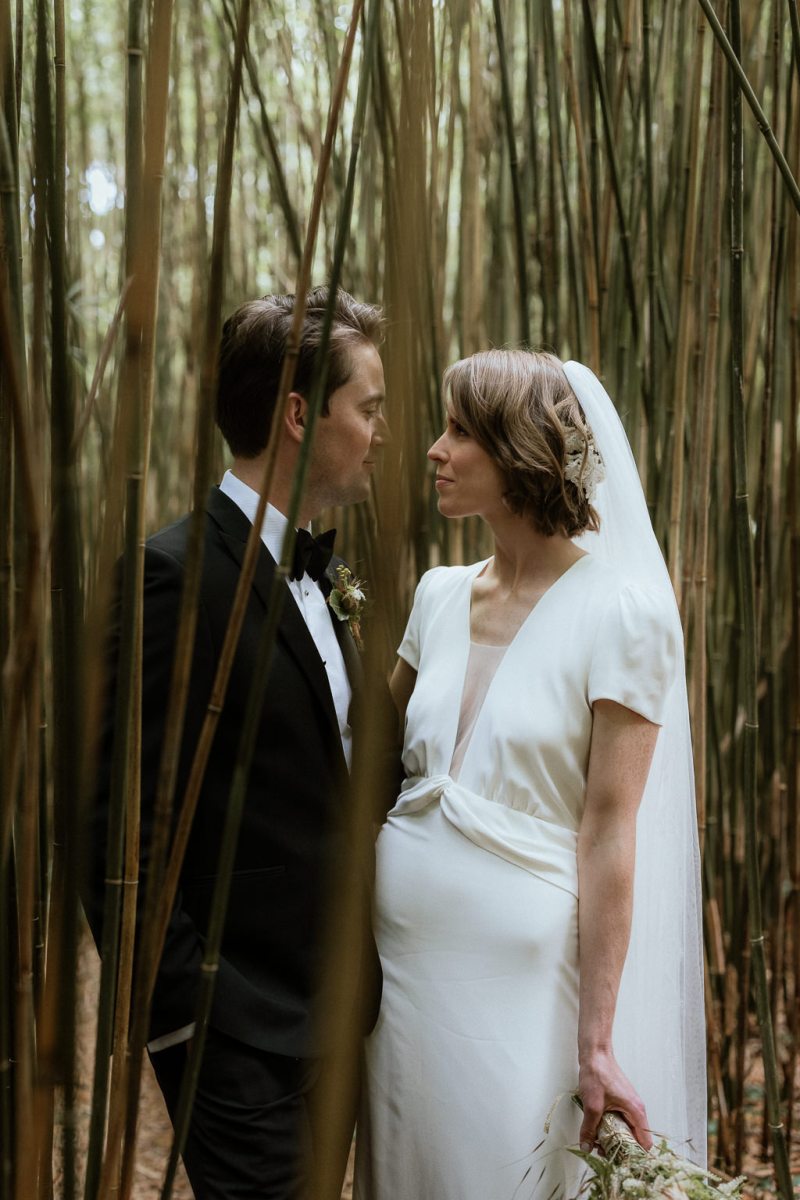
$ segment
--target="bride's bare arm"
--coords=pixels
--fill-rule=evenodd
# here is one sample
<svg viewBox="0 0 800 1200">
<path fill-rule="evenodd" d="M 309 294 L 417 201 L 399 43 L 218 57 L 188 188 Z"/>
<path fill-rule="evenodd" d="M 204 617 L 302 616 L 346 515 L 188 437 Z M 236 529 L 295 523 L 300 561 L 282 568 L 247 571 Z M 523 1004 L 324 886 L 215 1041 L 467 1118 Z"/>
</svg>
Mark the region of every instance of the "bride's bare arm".
<svg viewBox="0 0 800 1200">
<path fill-rule="evenodd" d="M 390 691 L 399 716 L 401 728 L 404 722 L 406 709 L 415 685 L 417 673 L 404 659 L 399 657 L 389 682 Z"/>
<path fill-rule="evenodd" d="M 593 707 L 593 723 L 585 807 L 578 838 L 580 979 L 578 1048 L 579 1064 L 579 1089 L 585 1110 L 579 1139 L 584 1149 L 594 1145 L 597 1126 L 604 1111 L 613 1110 L 623 1113 L 639 1142 L 647 1148 L 652 1144 L 645 1109 L 633 1086 L 617 1065 L 612 1048 L 612 1029 L 620 978 L 627 950 L 631 923 L 636 817 L 656 742 L 658 727 L 632 711 L 610 700 L 597 700 Z"/>
</svg>

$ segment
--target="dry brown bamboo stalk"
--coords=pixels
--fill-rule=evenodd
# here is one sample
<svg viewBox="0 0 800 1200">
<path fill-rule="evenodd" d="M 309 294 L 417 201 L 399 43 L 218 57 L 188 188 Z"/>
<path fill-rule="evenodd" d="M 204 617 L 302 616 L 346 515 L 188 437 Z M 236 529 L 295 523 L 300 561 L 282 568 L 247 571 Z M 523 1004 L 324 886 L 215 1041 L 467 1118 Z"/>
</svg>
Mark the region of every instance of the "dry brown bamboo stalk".
<svg viewBox="0 0 800 1200">
<path fill-rule="evenodd" d="M 709 559 L 710 491 L 713 439 L 718 383 L 718 364 L 720 325 L 720 285 L 722 210 L 717 204 L 706 232 L 704 262 L 710 264 L 702 378 L 695 500 L 696 533 L 693 578 L 693 605 L 694 621 L 693 736 L 698 824 L 701 852 L 704 846 L 706 827 L 707 745 L 707 696 L 708 684 L 707 661 L 707 598 Z M 709 111 L 706 163 L 707 194 L 718 195 L 723 175 L 722 163 L 721 115 L 719 101 L 721 94 L 721 70 L 715 65 L 712 93 L 717 105 Z"/>
<path fill-rule="evenodd" d="M 580 229 L 587 303 L 589 314 L 589 365 L 597 375 L 601 372 L 599 285 L 597 277 L 597 253 L 594 236 L 588 167 L 583 129 L 583 118 L 574 67 L 573 54 L 571 0 L 564 0 L 564 59 L 576 147 L 580 209 Z"/>
<path fill-rule="evenodd" d="M 682 521 L 684 498 L 685 429 L 686 417 L 689 355 L 693 334 L 692 322 L 694 313 L 693 291 L 697 221 L 697 192 L 700 175 L 700 114 L 705 24 L 699 16 L 696 22 L 696 36 L 693 62 L 688 157 L 688 174 L 683 242 L 679 325 L 676 352 L 671 482 L 669 532 L 669 569 L 678 602 L 683 612 Z"/>
</svg>

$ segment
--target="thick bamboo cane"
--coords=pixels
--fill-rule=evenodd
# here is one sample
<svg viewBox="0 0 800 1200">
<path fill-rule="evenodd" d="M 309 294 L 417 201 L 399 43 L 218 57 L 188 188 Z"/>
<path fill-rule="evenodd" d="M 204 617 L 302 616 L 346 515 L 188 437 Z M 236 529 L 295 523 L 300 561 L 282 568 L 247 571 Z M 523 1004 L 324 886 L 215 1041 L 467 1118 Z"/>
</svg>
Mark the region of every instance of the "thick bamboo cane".
<svg viewBox="0 0 800 1200">
<path fill-rule="evenodd" d="M 789 837 L 789 859 L 791 888 L 788 921 L 792 939 L 792 953 L 789 960 L 793 982 L 789 1012 L 790 1049 L 786 1069 L 789 1096 L 787 1104 L 787 1129 L 790 1140 L 795 1132 L 795 1082 L 800 1051 L 800 817 L 797 812 L 800 801 L 800 501 L 800 460 L 798 456 L 800 397 L 800 242 L 796 221 L 790 231 L 788 246 L 789 319 L 787 443 L 788 447 L 786 508 L 789 537 L 789 573 L 790 641 L 788 653 L 788 686 L 787 690 L 788 732 L 786 760 L 787 786 L 787 807 L 790 814 Z M 795 126 L 794 162 L 800 161 L 800 121 Z"/>
<path fill-rule="evenodd" d="M 693 578 L 694 643 L 693 712 L 693 736 L 698 824 L 701 852 L 704 848 L 707 816 L 707 721 L 708 693 L 707 597 L 711 469 L 716 409 L 720 331 L 720 285 L 722 204 L 714 204 L 705 232 L 703 262 L 710 263 L 701 391 L 698 454 L 693 506 L 697 521 Z M 704 188 L 708 196 L 719 196 L 723 176 L 721 124 L 721 71 L 714 65 L 708 119 L 707 151 Z"/>
<path fill-rule="evenodd" d="M 670 574 L 678 603 L 683 612 L 682 594 L 684 586 L 682 545 L 683 537 L 682 519 L 684 500 L 685 431 L 690 346 L 693 338 L 694 299 L 693 294 L 697 221 L 697 195 L 700 173 L 700 111 L 704 42 L 704 25 L 699 17 L 697 23 L 692 76 L 684 231 L 681 259 L 681 288 L 679 300 L 679 319 L 675 370 L 671 484 L 668 551 Z"/>
<path fill-rule="evenodd" d="M 784 1200 L 792 1200 L 793 1187 L 780 1109 L 777 1065 L 767 982 L 761 907 L 761 886 L 758 856 L 758 795 L 757 772 L 758 738 L 757 663 L 754 590 L 754 567 L 747 484 L 745 413 L 742 368 L 743 304 L 742 272 L 743 266 L 743 216 L 742 207 L 744 176 L 741 93 L 734 69 L 731 80 L 731 247 L 732 417 L 733 422 L 738 593 L 744 636 L 745 689 L 744 702 L 746 710 L 744 784 L 748 919 L 754 989 L 764 1059 L 766 1100 L 779 1190 Z M 739 59 L 741 43 L 741 21 L 738 0 L 731 0 L 731 42 L 734 55 Z"/>
<path fill-rule="evenodd" d="M 86 1197 L 110 1192 L 119 1160 L 119 1112 L 125 1091 L 113 1097 L 106 1158 L 101 1167 L 102 1132 L 108 1082 L 108 1056 L 113 1030 L 113 1006 L 119 972 L 123 982 L 131 964 L 119 960 L 119 916 L 123 906 L 123 840 L 126 821 L 138 821 L 138 772 L 129 772 L 131 744 L 138 744 L 141 705 L 137 704 L 141 630 L 144 503 L 153 379 L 153 361 L 158 300 L 162 181 L 165 150 L 172 19 L 172 6 L 170 0 L 154 7 L 148 70 L 144 147 L 142 143 L 141 83 L 142 79 L 141 26 L 144 9 L 133 3 L 128 11 L 128 118 L 126 144 L 128 195 L 128 223 L 126 243 L 126 271 L 131 281 L 126 324 L 126 342 L 120 385 L 118 432 L 126 430 L 126 482 L 125 551 L 123 561 L 123 615 L 109 825 L 109 865 L 103 935 L 103 963 Z M 135 1143 L 135 1118 L 128 1118 L 123 1169 L 131 1170 Z M 138 1073 L 129 1071 L 127 1096 L 138 1086 Z M 129 922 L 132 896 L 126 896 Z M 133 817 L 124 815 L 133 807 Z"/>
<path fill-rule="evenodd" d="M 32 958 L 34 880 L 33 872 L 39 777 L 36 752 L 32 750 L 32 722 L 38 738 L 39 708 L 39 661 L 42 631 L 41 513 L 38 489 L 35 485 L 31 440 L 25 413 L 25 381 L 9 301 L 8 276 L 0 278 L 0 360 L 3 364 L 3 392 L 12 417 L 18 483 L 25 520 L 26 557 L 25 574 L 20 583 L 29 599 L 9 648 L 3 672 L 2 793 L 0 855 L 0 915 L 3 924 L 0 939 L 0 962 L 8 985 L 14 975 L 20 999 L 17 1008 L 16 1073 L 11 1073 L 11 1020 L 12 986 L 4 986 L 0 1004 L 0 1127 L 4 1139 L 0 1151 L 0 1196 L 11 1197 L 14 1180 L 13 1153 L 16 1146 L 17 1167 L 21 1151 L 29 1156 L 25 1161 L 35 1162 L 33 1107 L 34 1068 L 33 1063 Z M 22 787 L 23 849 L 29 857 L 14 872 L 10 836 L 16 798 Z M 9 934 L 13 931 L 9 902 L 14 889 L 15 873 L 24 911 L 18 916 L 20 955 L 14 971 Z M 32 770 L 20 785 L 21 745 L 27 739 L 27 764 Z M 16 1171 L 16 1194 L 29 1183 L 20 1170 Z"/>
<path fill-rule="evenodd" d="M 74 384 L 68 343 L 66 219 L 66 81 L 64 8 L 62 0 L 54 0 L 54 141 L 53 174 L 48 191 L 48 221 L 51 281 L 51 462 L 53 523 L 52 554 L 54 719 L 54 773 L 57 850 L 52 877 L 60 882 L 60 891 L 54 888 L 49 937 L 54 952 L 48 972 L 45 1005 L 57 1010 L 57 1038 L 45 1054 L 54 1061 L 63 1089 L 63 1200 L 73 1200 L 76 1184 L 75 1132 L 76 1112 L 75 1077 L 75 1014 L 77 963 L 79 858 L 76 847 L 82 788 L 80 749 L 83 743 L 82 588 L 79 541 L 80 535 L 76 462 L 74 454 Z"/>
</svg>

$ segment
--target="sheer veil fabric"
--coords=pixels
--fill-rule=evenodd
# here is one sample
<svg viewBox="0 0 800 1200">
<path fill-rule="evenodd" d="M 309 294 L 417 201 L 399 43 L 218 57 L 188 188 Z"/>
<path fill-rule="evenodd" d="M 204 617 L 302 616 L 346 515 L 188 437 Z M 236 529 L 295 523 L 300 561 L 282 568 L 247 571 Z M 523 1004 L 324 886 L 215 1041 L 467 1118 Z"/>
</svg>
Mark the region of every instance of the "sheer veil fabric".
<svg viewBox="0 0 800 1200">
<path fill-rule="evenodd" d="M 614 1030 L 615 1055 L 644 1100 L 653 1134 L 666 1136 L 678 1153 L 706 1165 L 706 1062 L 700 873 L 691 742 L 685 672 L 681 667 L 672 685 L 638 817 L 632 932 L 618 998 Z M 585 365 L 572 361 L 564 363 L 564 372 L 583 409 L 606 472 L 593 503 L 601 518 L 600 532 L 583 534 L 576 542 L 596 557 L 606 560 L 642 586 L 666 596 L 679 647 L 683 645 L 680 618 L 669 575 L 653 530 L 632 451 L 618 414 L 602 384 Z"/>
</svg>

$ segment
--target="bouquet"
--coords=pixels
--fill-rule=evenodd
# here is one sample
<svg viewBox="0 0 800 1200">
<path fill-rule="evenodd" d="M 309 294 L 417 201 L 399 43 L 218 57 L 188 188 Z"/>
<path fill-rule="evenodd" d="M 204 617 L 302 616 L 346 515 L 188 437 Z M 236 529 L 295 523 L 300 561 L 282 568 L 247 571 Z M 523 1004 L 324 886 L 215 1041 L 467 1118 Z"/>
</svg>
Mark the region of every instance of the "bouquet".
<svg viewBox="0 0 800 1200">
<path fill-rule="evenodd" d="M 584 1160 L 593 1173 L 586 1181 L 581 1191 L 582 1200 L 714 1200 L 741 1196 L 745 1176 L 728 1181 L 677 1155 L 663 1139 L 649 1151 L 640 1146 L 622 1117 L 612 1112 L 605 1112 L 598 1128 L 597 1143 L 604 1154 L 572 1150 Z M 573 1100 L 580 1106 L 580 1099 L 574 1095 Z"/>
</svg>

